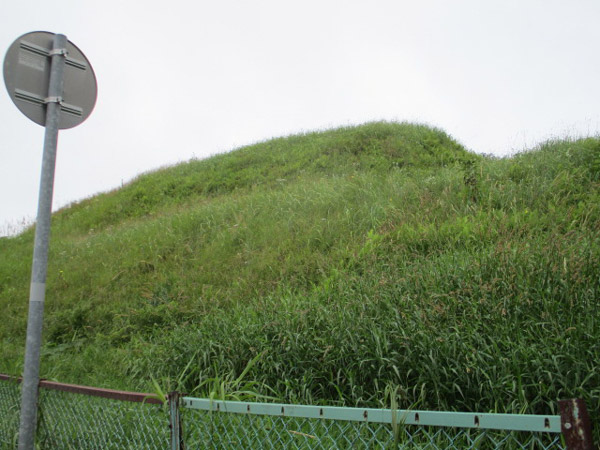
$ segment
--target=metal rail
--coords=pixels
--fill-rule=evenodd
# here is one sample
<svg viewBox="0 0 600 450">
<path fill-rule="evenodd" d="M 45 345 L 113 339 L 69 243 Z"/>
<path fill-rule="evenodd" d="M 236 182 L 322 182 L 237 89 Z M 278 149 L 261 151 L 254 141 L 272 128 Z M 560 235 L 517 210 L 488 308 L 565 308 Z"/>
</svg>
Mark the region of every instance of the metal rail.
<svg viewBox="0 0 600 450">
<path fill-rule="evenodd" d="M 183 407 L 193 409 L 218 412 L 272 416 L 364 422 L 390 424 L 395 422 L 407 425 L 452 427 L 515 431 L 523 431 L 557 433 L 561 433 L 561 417 L 557 415 L 497 414 L 489 413 L 449 412 L 406 410 L 393 411 L 389 409 L 357 408 L 339 407 L 293 405 L 287 404 L 253 403 L 229 401 L 221 401 L 183 397 Z"/>
</svg>

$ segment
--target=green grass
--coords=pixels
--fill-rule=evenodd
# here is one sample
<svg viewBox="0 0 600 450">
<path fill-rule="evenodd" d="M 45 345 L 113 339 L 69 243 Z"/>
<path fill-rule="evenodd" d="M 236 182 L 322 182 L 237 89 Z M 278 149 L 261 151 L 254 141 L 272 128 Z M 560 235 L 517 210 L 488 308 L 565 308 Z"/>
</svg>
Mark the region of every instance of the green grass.
<svg viewBox="0 0 600 450">
<path fill-rule="evenodd" d="M 288 402 L 381 406 L 387 389 L 398 388 L 400 409 L 417 403 L 421 409 L 557 413 L 557 399 L 584 396 L 596 422 L 600 417 L 597 399 L 600 394 L 600 264 L 600 139 L 550 141 L 521 154 L 501 159 L 469 153 L 441 130 L 410 124 L 376 123 L 278 139 L 143 175 L 121 189 L 91 198 L 57 212 L 53 218 L 41 376 L 67 382 L 150 391 L 153 378 L 191 393 L 211 380 L 234 380 L 260 352 L 265 352 L 244 376 L 259 392 Z M 30 229 L 17 237 L 0 239 L 0 309 L 10 318 L 0 323 L 1 372 L 17 373 L 21 371 L 33 233 Z"/>
</svg>

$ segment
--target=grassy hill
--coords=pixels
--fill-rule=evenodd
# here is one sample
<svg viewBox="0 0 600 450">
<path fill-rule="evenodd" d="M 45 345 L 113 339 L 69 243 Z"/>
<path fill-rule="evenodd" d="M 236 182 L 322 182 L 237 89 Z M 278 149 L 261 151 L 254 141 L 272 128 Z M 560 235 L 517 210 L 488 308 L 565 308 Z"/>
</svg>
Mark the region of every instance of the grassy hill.
<svg viewBox="0 0 600 450">
<path fill-rule="evenodd" d="M 385 402 L 385 392 L 398 387 L 399 407 L 538 413 L 556 412 L 558 398 L 583 396 L 597 419 L 600 390 L 600 139 L 548 142 L 528 152 L 501 159 L 470 153 L 440 130 L 411 124 L 375 123 L 277 139 L 199 161 L 194 161 L 141 176 L 121 189 L 84 200 L 53 215 L 41 376 L 61 381 L 117 388 L 148 390 L 154 377 L 162 386 L 205 395 L 209 380 L 223 382 L 228 390 L 236 390 L 235 379 L 252 360 L 247 378 L 255 391 L 292 402 L 379 406 Z M 17 237 L 0 239 L 0 308 L 5 318 L 0 324 L 0 372 L 21 373 L 33 234 L 30 229 Z"/>
</svg>

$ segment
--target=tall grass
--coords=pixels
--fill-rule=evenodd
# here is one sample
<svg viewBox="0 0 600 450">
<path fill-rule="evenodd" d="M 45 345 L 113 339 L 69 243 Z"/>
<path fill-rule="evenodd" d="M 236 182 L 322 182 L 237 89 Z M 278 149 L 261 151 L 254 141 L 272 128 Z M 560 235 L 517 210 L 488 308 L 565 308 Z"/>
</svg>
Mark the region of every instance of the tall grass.
<svg viewBox="0 0 600 450">
<path fill-rule="evenodd" d="M 600 253 L 599 222 L 600 139 L 549 142 L 511 158 L 497 159 L 467 152 L 443 132 L 421 126 L 379 123 L 359 127 L 277 139 L 203 161 L 195 161 L 142 176 L 120 190 L 89 199 L 55 214 L 50 261 L 42 369 L 43 377 L 110 387 L 149 390 L 153 378 L 173 381 L 189 392 L 216 380 L 236 380 L 241 373 L 255 387 L 288 402 L 383 406 L 386 388 L 394 387 L 401 409 L 418 403 L 421 408 L 507 412 L 556 413 L 558 398 L 584 396 L 596 420 L 600 415 L 596 399 L 600 394 L 599 345 Z M 0 306 L 12 319 L 0 324 L 1 371 L 18 371 L 22 352 L 32 232 L 0 240 Z"/>
</svg>

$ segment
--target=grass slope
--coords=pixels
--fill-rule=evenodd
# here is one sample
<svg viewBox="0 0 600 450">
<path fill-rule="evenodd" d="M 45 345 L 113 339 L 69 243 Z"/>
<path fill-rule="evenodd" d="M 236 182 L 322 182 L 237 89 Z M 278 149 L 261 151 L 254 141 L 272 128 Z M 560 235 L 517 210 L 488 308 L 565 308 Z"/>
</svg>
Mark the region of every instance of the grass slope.
<svg viewBox="0 0 600 450">
<path fill-rule="evenodd" d="M 88 199 L 54 214 L 42 359 L 42 377 L 109 387 L 149 390 L 151 375 L 165 385 L 201 395 L 215 377 L 233 389 L 235 377 L 261 352 L 247 375 L 258 391 L 292 402 L 381 405 L 390 387 L 398 387 L 399 407 L 537 413 L 556 412 L 558 398 L 584 396 L 595 419 L 599 419 L 600 371 L 600 237 L 600 139 L 549 142 L 511 158 L 500 159 L 471 154 L 441 131 L 411 124 L 375 123 L 366 125 L 278 139 L 143 175 L 122 189 Z M 0 323 L 1 372 L 21 372 L 33 233 L 29 230 L 17 237 L 0 239 L 0 308 L 8 319 Z"/>
</svg>

